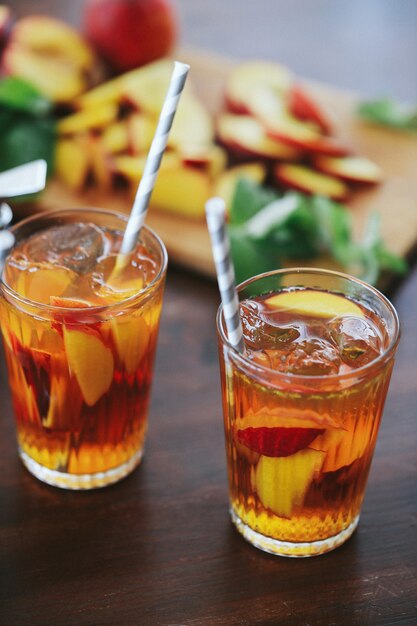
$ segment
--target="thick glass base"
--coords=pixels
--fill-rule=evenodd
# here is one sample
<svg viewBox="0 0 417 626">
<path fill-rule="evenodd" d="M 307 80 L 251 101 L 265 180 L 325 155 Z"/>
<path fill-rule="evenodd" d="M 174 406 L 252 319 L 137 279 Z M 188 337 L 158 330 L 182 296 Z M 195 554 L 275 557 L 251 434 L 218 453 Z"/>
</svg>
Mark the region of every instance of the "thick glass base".
<svg viewBox="0 0 417 626">
<path fill-rule="evenodd" d="M 132 472 L 140 462 L 143 455 L 143 450 L 139 451 L 126 462 L 119 466 L 103 472 L 99 472 L 92 474 L 72 474 L 50 469 L 41 465 L 30 457 L 23 451 L 19 448 L 19 453 L 23 463 L 30 473 L 43 482 L 56 487 L 73 490 L 86 490 L 104 487 L 117 482 Z"/>
<path fill-rule="evenodd" d="M 333 550 L 344 543 L 354 532 L 359 522 L 359 514 L 346 529 L 331 537 L 319 541 L 298 543 L 282 541 L 269 537 L 263 535 L 252 529 L 242 521 L 240 517 L 230 508 L 231 517 L 233 522 L 240 534 L 250 543 L 254 546 L 264 551 L 275 555 L 289 557 L 304 557 L 317 556 Z"/>
</svg>

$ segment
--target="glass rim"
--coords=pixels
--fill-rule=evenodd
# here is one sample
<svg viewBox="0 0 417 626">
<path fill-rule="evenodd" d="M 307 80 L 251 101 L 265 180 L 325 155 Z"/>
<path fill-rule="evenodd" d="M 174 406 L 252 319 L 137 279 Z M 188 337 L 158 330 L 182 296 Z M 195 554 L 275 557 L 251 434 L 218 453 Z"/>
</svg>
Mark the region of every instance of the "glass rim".
<svg viewBox="0 0 417 626">
<path fill-rule="evenodd" d="M 0 292 L 6 293 L 9 297 L 25 306 L 34 307 L 40 311 L 51 311 L 70 312 L 75 318 L 84 316 L 87 310 L 89 315 L 106 311 L 111 311 L 130 306 L 139 299 L 143 299 L 147 294 L 151 292 L 161 280 L 167 269 L 168 257 L 166 248 L 162 240 L 156 232 L 145 224 L 142 228 L 151 236 L 159 247 L 162 256 L 160 266 L 156 275 L 153 280 L 136 293 L 128 297 L 116 302 L 107 304 L 76 308 L 72 307 L 66 307 L 38 302 L 19 294 L 6 283 L 3 279 L 3 271 L 0 272 Z M 20 220 L 9 229 L 13 235 L 21 228 L 40 219 L 58 217 L 69 213 L 73 214 L 77 212 L 110 215 L 117 218 L 126 223 L 128 220 L 128 215 L 120 212 L 98 207 L 75 207 L 66 209 L 54 209 L 40 212 Z"/>
<path fill-rule="evenodd" d="M 273 276 L 283 274 L 309 274 L 324 275 L 350 281 L 370 291 L 383 302 L 392 315 L 394 323 L 394 331 L 389 343 L 382 353 L 378 357 L 366 364 L 354 370 L 340 374 L 328 374 L 314 375 L 287 373 L 278 371 L 255 362 L 240 352 L 229 340 L 225 331 L 223 320 L 223 306 L 221 302 L 218 308 L 216 318 L 217 330 L 223 345 L 227 347 L 237 361 L 244 366 L 260 375 L 265 374 L 277 380 L 284 380 L 288 382 L 312 383 L 323 381 L 342 381 L 363 376 L 369 371 L 380 366 L 394 354 L 400 338 L 400 324 L 398 314 L 395 308 L 388 298 L 375 287 L 351 275 L 342 272 L 321 268 L 300 267 L 284 268 L 263 273 L 250 278 L 237 285 L 237 293 L 256 281 Z M 269 384 L 274 383 L 269 380 Z"/>
</svg>

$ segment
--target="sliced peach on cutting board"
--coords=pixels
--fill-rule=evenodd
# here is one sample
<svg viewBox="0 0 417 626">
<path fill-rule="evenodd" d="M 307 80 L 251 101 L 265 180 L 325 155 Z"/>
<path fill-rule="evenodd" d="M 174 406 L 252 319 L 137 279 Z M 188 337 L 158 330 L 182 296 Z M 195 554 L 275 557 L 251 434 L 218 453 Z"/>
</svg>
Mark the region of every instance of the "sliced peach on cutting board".
<svg viewBox="0 0 417 626">
<path fill-rule="evenodd" d="M 248 102 L 251 95 L 255 90 L 260 88 L 271 91 L 277 98 L 284 96 L 288 91 L 292 82 L 292 76 L 289 70 L 284 66 L 276 63 L 265 61 L 252 61 L 239 64 L 232 72 L 226 86 L 225 98 L 228 109 L 238 114 L 249 113 Z"/>
<path fill-rule="evenodd" d="M 118 108 L 117 104 L 110 102 L 106 102 L 94 108 L 78 111 L 59 120 L 57 127 L 59 135 L 70 135 L 92 130 L 99 130 L 105 128 L 116 120 L 118 113 Z"/>
<path fill-rule="evenodd" d="M 297 84 L 293 84 L 288 95 L 288 104 L 290 112 L 296 117 L 302 120 L 312 121 L 319 126 L 323 133 L 328 134 L 332 132 L 333 126 L 332 113 L 325 108 L 323 104 L 318 102 L 309 92 L 306 88 Z"/>
<path fill-rule="evenodd" d="M 276 458 L 261 455 L 255 470 L 253 480 L 257 494 L 264 507 L 281 517 L 290 517 L 295 506 L 301 506 L 306 493 L 315 475 L 321 470 L 325 453 L 317 450 L 303 449 L 291 456 Z"/>
<path fill-rule="evenodd" d="M 87 82 L 82 73 L 74 66 L 61 61 L 53 56 L 47 56 L 38 54 L 17 43 L 10 42 L 3 53 L 2 64 L 5 73 L 19 77 L 31 83 L 43 94 L 55 102 L 68 102 L 87 88 Z"/>
<path fill-rule="evenodd" d="M 178 152 L 182 162 L 186 166 L 193 167 L 205 171 L 213 178 L 217 176 L 226 169 L 227 156 L 225 150 L 220 146 L 213 144 L 206 146 L 187 144 L 180 147 Z"/>
<path fill-rule="evenodd" d="M 127 121 L 129 148 L 133 155 L 140 155 L 148 152 L 154 136 L 156 125 L 154 121 L 147 115 L 140 113 L 133 113 Z"/>
<path fill-rule="evenodd" d="M 381 168 L 372 161 L 364 157 L 355 156 L 341 157 L 316 156 L 313 162 L 314 167 L 324 173 L 338 177 L 349 182 L 358 183 L 376 184 L 382 181 L 383 176 Z"/>
<path fill-rule="evenodd" d="M 106 347 L 98 334 L 91 330 L 75 330 L 64 326 L 63 331 L 65 349 L 68 361 L 68 365 L 71 373 L 75 376 L 86 404 L 92 407 L 108 390 L 112 382 L 114 369 L 114 362 L 112 353 L 110 349 Z"/>
<path fill-rule="evenodd" d="M 210 196 L 212 187 L 211 179 L 207 173 L 184 165 L 176 154 L 166 154 L 163 158 L 151 199 L 152 205 L 166 211 L 189 217 L 201 218 L 205 212 L 205 203 Z M 114 158 L 114 172 L 123 176 L 131 183 L 132 192 L 136 190 L 144 169 L 145 158 L 139 157 L 119 156 Z"/>
<path fill-rule="evenodd" d="M 61 20 L 45 15 L 29 15 L 18 20 L 12 32 L 12 40 L 24 46 L 33 52 L 45 56 L 53 56 L 84 71 L 91 70 L 95 62 L 95 56 L 93 49 L 77 30 Z"/>
<path fill-rule="evenodd" d="M 91 155 L 89 147 L 89 142 L 87 137 L 82 136 L 71 138 L 60 138 L 57 143 L 55 153 L 55 175 L 70 189 L 76 191 L 82 189 L 86 184 L 91 164 Z"/>
<path fill-rule="evenodd" d="M 117 353 L 120 360 L 124 365 L 128 374 L 134 374 L 138 367 L 144 355 L 149 342 L 149 328 L 143 317 L 130 317 L 124 321 L 122 317 L 112 320 L 112 333 L 116 347 Z"/>
<path fill-rule="evenodd" d="M 284 310 L 298 315 L 319 317 L 330 319 L 337 316 L 350 315 L 361 317 L 365 316 L 362 310 L 356 303 L 344 296 L 334 293 L 310 289 L 304 289 L 302 290 L 284 291 L 268 298 L 264 301 L 269 309 L 280 310 Z"/>
<path fill-rule="evenodd" d="M 274 176 L 276 180 L 280 185 L 290 189 L 294 189 L 310 195 L 321 195 L 337 201 L 345 200 L 349 194 L 349 189 L 345 183 L 338 178 L 320 173 L 304 165 L 285 163 L 281 163 L 276 166 L 274 170 Z"/>
<path fill-rule="evenodd" d="M 300 152 L 284 143 L 272 138 L 267 135 L 263 126 L 260 122 L 251 116 L 245 115 L 238 115 L 224 114 L 219 117 L 217 124 L 217 131 L 219 140 L 232 152 L 237 156 L 247 156 L 260 158 L 292 160 L 296 159 L 300 156 Z"/>
<path fill-rule="evenodd" d="M 129 146 L 129 137 L 128 124 L 127 120 L 121 120 L 113 123 L 103 130 L 101 138 L 105 150 L 110 154 L 115 154 L 127 151 Z"/>
<path fill-rule="evenodd" d="M 110 155 L 108 155 L 101 139 L 99 136 L 91 136 L 89 149 L 91 154 L 91 171 L 95 184 L 96 182 L 97 187 L 103 190 L 109 190 L 112 184 L 112 174 L 110 166 Z"/>
<path fill-rule="evenodd" d="M 214 126 L 212 118 L 202 103 L 189 93 L 187 98 L 181 99 L 174 119 L 171 131 L 169 135 L 168 146 L 178 149 L 187 144 L 206 146 L 211 144 L 214 138 Z"/>
</svg>

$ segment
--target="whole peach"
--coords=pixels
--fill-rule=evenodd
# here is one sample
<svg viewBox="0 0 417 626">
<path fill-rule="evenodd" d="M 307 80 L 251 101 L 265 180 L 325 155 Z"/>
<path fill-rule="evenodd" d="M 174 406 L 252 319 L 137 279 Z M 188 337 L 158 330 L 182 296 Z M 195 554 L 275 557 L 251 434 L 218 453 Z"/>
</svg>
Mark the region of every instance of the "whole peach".
<svg viewBox="0 0 417 626">
<path fill-rule="evenodd" d="M 153 61 L 170 53 L 176 40 L 177 26 L 173 8 L 169 0 L 87 0 L 84 15 L 84 26 L 87 37 L 104 59 L 117 71 L 123 72 Z"/>
</svg>

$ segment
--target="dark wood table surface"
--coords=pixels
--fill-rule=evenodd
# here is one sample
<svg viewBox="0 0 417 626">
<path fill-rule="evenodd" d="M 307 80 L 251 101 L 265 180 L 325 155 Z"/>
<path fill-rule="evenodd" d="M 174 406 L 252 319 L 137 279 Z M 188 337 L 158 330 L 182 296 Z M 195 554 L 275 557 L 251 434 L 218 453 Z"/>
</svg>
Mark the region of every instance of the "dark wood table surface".
<svg viewBox="0 0 417 626">
<path fill-rule="evenodd" d="M 417 625 L 417 269 L 391 293 L 402 322 L 402 339 L 374 459 L 360 525 L 354 536 L 341 548 L 325 556 L 309 559 L 285 559 L 264 554 L 247 544 L 234 529 L 229 520 L 214 315 L 219 301 L 215 284 L 171 266 L 168 277 L 155 374 L 148 443 L 144 462 L 131 476 L 114 486 L 90 492 L 67 492 L 41 484 L 22 467 L 16 453 L 14 429 L 3 358 L 0 365 L 0 625 L 73 625 L 205 626 L 254 625 Z M 287 62 L 302 75 L 372 95 L 388 93 L 399 98 L 416 100 L 417 6 L 413 0 L 315 0 L 274 1 L 178 0 L 183 42 L 242 57 L 266 56 Z M 33 1 L 12 3 L 20 12 L 49 11 L 79 22 L 81 2 Z"/>
</svg>

